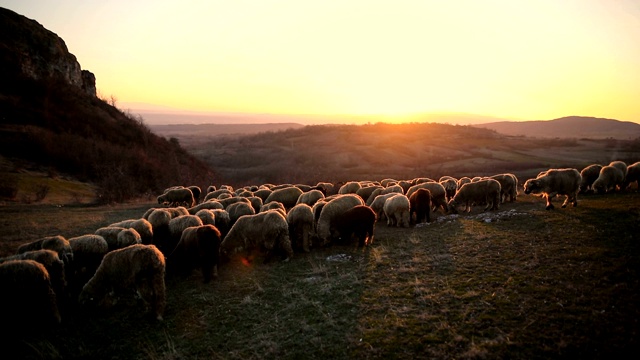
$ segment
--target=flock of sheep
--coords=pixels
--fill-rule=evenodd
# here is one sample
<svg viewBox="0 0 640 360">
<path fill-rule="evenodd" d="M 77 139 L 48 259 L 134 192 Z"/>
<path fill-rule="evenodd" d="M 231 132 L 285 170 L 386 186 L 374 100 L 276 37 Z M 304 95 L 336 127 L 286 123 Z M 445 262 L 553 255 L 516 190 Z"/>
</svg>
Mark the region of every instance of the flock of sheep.
<svg viewBox="0 0 640 360">
<path fill-rule="evenodd" d="M 168 188 L 157 198 L 159 206 L 147 210 L 140 218 L 121 221 L 98 229 L 93 233 L 67 239 L 59 235 L 43 238 L 20 246 L 14 255 L 0 259 L 0 285 L 5 292 L 0 301 L 0 315 L 9 323 L 18 324 L 36 322 L 47 326 L 59 324 L 66 307 L 78 303 L 85 305 L 109 306 L 121 296 L 139 296 L 147 305 L 155 318 L 162 320 L 166 303 L 165 277 L 175 275 L 187 275 L 199 267 L 205 284 L 216 276 L 221 263 L 239 258 L 249 261 L 262 254 L 266 263 L 276 256 L 288 261 L 296 252 L 309 252 L 312 247 L 357 243 L 360 248 L 373 242 L 375 223 L 386 220 L 388 226 L 408 227 L 417 223 L 430 221 L 432 212 L 456 213 L 462 205 L 467 212 L 474 206 L 483 205 L 485 210 L 497 210 L 504 201 L 516 202 L 518 181 L 514 174 L 500 174 L 491 177 L 457 178 L 446 176 L 439 179 L 419 178 L 411 180 L 353 181 L 337 184 L 321 182 L 314 186 L 297 184 L 249 186 L 237 189 L 222 185 L 219 189 L 211 185 L 204 194 L 198 186 Z M 627 166 L 623 161 L 615 161 L 607 165 L 590 165 L 579 171 L 575 169 L 550 169 L 524 182 L 524 193 L 540 195 L 546 200 L 546 209 L 553 209 L 551 201 L 557 194 L 566 196 L 563 207 L 570 203 L 576 206 L 578 193 L 592 191 L 597 193 L 626 189 L 629 184 L 640 180 L 640 162 Z"/>
</svg>

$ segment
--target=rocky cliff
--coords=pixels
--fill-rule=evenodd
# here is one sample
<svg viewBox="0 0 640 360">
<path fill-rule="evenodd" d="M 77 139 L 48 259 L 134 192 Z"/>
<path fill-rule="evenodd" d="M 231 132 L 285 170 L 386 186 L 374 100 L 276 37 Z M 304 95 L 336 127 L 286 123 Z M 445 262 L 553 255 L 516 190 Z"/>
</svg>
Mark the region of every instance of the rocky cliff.
<svg viewBox="0 0 640 360">
<path fill-rule="evenodd" d="M 22 76 L 38 80 L 50 78 L 56 78 L 82 89 L 88 94 L 94 97 L 96 96 L 95 76 L 90 72 L 82 69 L 75 56 L 69 52 L 65 42 L 58 36 L 45 28 L 37 22 L 5 8 L 0 8 L 0 61 L 3 65 L 0 71 L 4 79 Z"/>
</svg>

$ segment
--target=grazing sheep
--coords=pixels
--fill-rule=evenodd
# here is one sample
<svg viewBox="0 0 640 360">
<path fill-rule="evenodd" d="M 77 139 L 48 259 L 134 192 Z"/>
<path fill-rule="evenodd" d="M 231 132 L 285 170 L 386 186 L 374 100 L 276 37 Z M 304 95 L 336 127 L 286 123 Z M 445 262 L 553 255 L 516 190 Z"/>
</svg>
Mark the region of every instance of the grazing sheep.
<svg viewBox="0 0 640 360">
<path fill-rule="evenodd" d="M 177 217 L 170 220 L 168 224 L 168 230 L 169 234 L 168 238 L 162 240 L 162 241 L 155 244 L 161 252 L 167 256 L 175 247 L 179 241 L 182 234 L 183 230 L 189 227 L 196 226 L 203 226 L 202 220 L 198 216 L 194 215 L 182 215 Z"/>
<path fill-rule="evenodd" d="M 362 187 L 355 193 L 359 196 L 364 200 L 368 200 L 372 193 L 377 189 L 382 189 L 384 188 L 380 185 L 370 185 Z"/>
<path fill-rule="evenodd" d="M 231 220 L 229 214 L 226 210 L 222 209 L 215 209 L 210 211 L 214 212 L 215 220 L 215 224 L 216 228 L 220 231 L 223 239 L 231 228 Z"/>
<path fill-rule="evenodd" d="M 580 193 L 585 193 L 589 191 L 589 190 L 593 190 L 592 185 L 599 176 L 601 170 L 603 166 L 599 164 L 591 164 L 582 169 L 580 173 L 581 174 Z"/>
<path fill-rule="evenodd" d="M 483 211 L 492 210 L 498 210 L 501 202 L 501 185 L 496 179 L 483 179 L 477 181 L 465 184 L 459 189 L 453 198 L 448 204 L 449 211 L 453 213 L 457 213 L 457 207 L 464 204 L 466 212 L 471 212 L 471 204 L 487 204 Z"/>
<path fill-rule="evenodd" d="M 202 209 L 195 214 L 195 216 L 199 217 L 204 225 L 215 225 L 215 214 L 212 210 L 206 209 Z"/>
<path fill-rule="evenodd" d="M 108 225 L 110 227 L 114 227 L 131 228 L 137 231 L 141 238 L 141 243 L 146 244 L 151 244 L 153 241 L 153 229 L 152 225 L 147 219 L 142 218 L 140 219 L 133 219 L 125 220 L 115 223 Z"/>
<path fill-rule="evenodd" d="M 203 201 L 209 201 L 207 200 L 217 199 L 222 195 L 226 194 L 227 195 L 234 195 L 231 190 L 225 189 L 219 189 L 207 193 Z"/>
<path fill-rule="evenodd" d="M 611 191 L 615 191 L 617 188 L 622 189 L 624 185 L 625 177 L 623 173 L 620 168 L 614 166 L 608 165 L 601 168 L 598 178 L 593 182 L 592 187 L 596 193 L 606 193 Z"/>
<path fill-rule="evenodd" d="M 137 244 L 142 244 L 141 237 L 135 229 L 129 228 L 129 229 L 121 227 L 108 226 L 97 229 L 93 234 L 103 237 L 106 241 L 108 245 L 109 251 L 126 247 L 130 245 Z"/>
<path fill-rule="evenodd" d="M 448 176 L 444 176 L 440 178 L 439 183 L 444 187 L 445 191 L 446 199 L 448 200 L 452 199 L 456 192 L 458 188 L 457 184 L 457 180 L 455 178 Z"/>
<path fill-rule="evenodd" d="M 251 200 L 245 197 L 231 197 L 222 199 L 215 200 L 221 203 L 226 210 L 230 205 L 240 202 L 245 203 L 251 205 Z"/>
<path fill-rule="evenodd" d="M 56 295 L 57 303 L 59 307 L 66 302 L 65 300 L 67 292 L 67 284 L 65 272 L 66 272 L 64 262 L 59 258 L 58 253 L 52 250 L 44 249 L 34 250 L 3 258 L 0 258 L 0 263 L 4 263 L 8 261 L 17 260 L 33 260 L 43 265 L 48 272 L 51 286 Z M 5 290 L 3 287 L 3 293 Z"/>
<path fill-rule="evenodd" d="M 335 220 L 348 210 L 359 205 L 364 205 L 362 198 L 355 194 L 344 194 L 336 197 L 326 203 L 322 208 L 317 224 L 317 234 L 322 244 L 325 245 L 330 242 L 332 225 Z"/>
<path fill-rule="evenodd" d="M 369 207 L 365 205 L 358 205 L 348 210 L 335 220 L 332 229 L 333 239 L 344 240 L 350 240 L 354 235 L 358 240 L 358 247 L 362 247 L 373 243 L 375 224 L 377 220 L 375 212 Z"/>
<path fill-rule="evenodd" d="M 325 196 L 323 192 L 317 189 L 314 189 L 309 191 L 302 194 L 298 199 L 296 205 L 301 204 L 305 204 L 311 206 L 312 206 L 318 201 L 325 198 Z"/>
<path fill-rule="evenodd" d="M 371 206 L 373 202 L 376 198 L 377 196 L 381 195 L 382 192 L 385 188 L 381 186 L 379 186 L 375 189 L 374 189 L 366 200 L 365 204 L 369 206 Z"/>
<path fill-rule="evenodd" d="M 226 209 L 229 214 L 231 222 L 231 227 L 235 223 L 240 216 L 247 215 L 254 215 L 256 212 L 250 203 L 239 202 L 229 205 Z"/>
<path fill-rule="evenodd" d="M 318 182 L 316 185 L 317 188 L 323 192 L 325 196 L 336 194 L 338 189 L 335 188 L 337 187 L 333 184 L 328 182 Z"/>
<path fill-rule="evenodd" d="M 447 212 L 446 190 L 443 185 L 437 182 L 424 182 L 413 186 L 407 191 L 406 196 L 409 197 L 416 191 L 420 188 L 424 188 L 429 190 L 431 195 L 431 203 L 434 211 L 441 207 L 443 213 Z"/>
<path fill-rule="evenodd" d="M 286 214 L 286 218 L 288 225 L 290 241 L 294 250 L 298 250 L 302 249 L 303 252 L 309 252 L 310 244 L 310 239 L 311 233 L 314 227 L 314 216 L 312 207 L 304 203 L 300 203 L 295 206 Z"/>
<path fill-rule="evenodd" d="M 148 220 L 152 226 L 154 236 L 153 240 L 153 244 L 160 244 L 166 241 L 170 237 L 169 228 L 169 223 L 172 217 L 170 212 L 165 209 L 156 209 L 149 215 Z"/>
<path fill-rule="evenodd" d="M 158 204 L 163 205 L 173 206 L 177 206 L 181 205 L 184 206 L 191 207 L 195 205 L 195 199 L 193 194 L 191 190 L 187 188 L 176 188 L 170 189 L 168 191 L 157 197 Z"/>
<path fill-rule="evenodd" d="M 436 182 L 435 180 L 427 177 L 418 177 L 411 180 L 412 185 L 416 185 L 427 182 Z"/>
<path fill-rule="evenodd" d="M 384 213 L 384 205 L 387 199 L 393 196 L 398 195 L 397 193 L 390 193 L 386 194 L 383 194 L 379 195 L 373 200 L 369 206 L 370 206 L 376 215 L 376 217 L 378 221 L 382 221 L 386 219 L 386 217 Z"/>
<path fill-rule="evenodd" d="M 361 188 L 361 184 L 359 182 L 355 181 L 350 181 L 348 182 L 347 182 L 339 188 L 338 193 L 339 194 L 356 194 L 359 189 Z"/>
<path fill-rule="evenodd" d="M 5 332 L 31 333 L 39 330 L 52 328 L 61 323 L 61 319 L 55 293 L 52 287 L 49 273 L 41 263 L 33 260 L 11 260 L 0 264 L 0 287 L 2 291 L 0 298 L 0 316 Z"/>
<path fill-rule="evenodd" d="M 294 186 L 287 187 L 274 190 L 267 198 L 263 203 L 268 203 L 274 201 L 280 202 L 284 205 L 287 210 L 295 206 L 297 202 L 299 197 L 303 194 L 302 190 Z"/>
<path fill-rule="evenodd" d="M 633 164 L 628 166 L 628 170 L 627 175 L 625 179 L 624 188 L 625 189 L 629 188 L 630 184 L 634 183 L 635 181 L 637 188 L 640 188 L 640 162 L 637 162 Z"/>
<path fill-rule="evenodd" d="M 462 178 L 458 179 L 457 186 L 459 190 L 464 184 L 469 183 L 471 182 L 471 178 L 464 176 L 466 177 L 460 177 Z"/>
<path fill-rule="evenodd" d="M 208 200 L 188 209 L 188 214 L 194 215 L 199 211 L 205 209 L 211 210 L 216 209 L 223 209 L 224 207 L 220 202 L 213 200 Z"/>
<path fill-rule="evenodd" d="M 87 234 L 70 238 L 68 240 L 74 253 L 74 259 L 71 271 L 67 272 L 72 274 L 68 277 L 69 285 L 69 292 L 73 298 L 77 298 L 77 296 L 86 282 L 92 277 L 100 264 L 103 258 L 109 251 L 108 243 L 102 236 L 93 234 Z"/>
<path fill-rule="evenodd" d="M 391 185 L 383 189 L 379 194 L 382 195 L 390 193 L 403 194 L 404 194 L 404 190 L 401 185 L 396 184 L 395 185 Z"/>
<path fill-rule="evenodd" d="M 385 201 L 383 208 L 387 221 L 387 226 L 406 227 L 410 227 L 410 202 L 408 197 L 402 194 L 396 194 Z"/>
<path fill-rule="evenodd" d="M 116 296 L 137 293 L 146 302 L 150 305 L 151 309 L 157 320 L 162 320 L 166 303 L 165 276 L 165 256 L 153 245 L 136 244 L 107 253 L 104 257 L 94 276 L 85 284 L 79 297 L 80 304 L 85 305 L 92 303 L 102 307 L 110 304 L 112 294 Z"/>
<path fill-rule="evenodd" d="M 260 197 L 254 196 L 250 196 L 246 198 L 249 199 L 250 203 L 253 208 L 255 213 L 258 213 L 260 210 L 264 202 L 263 201 Z"/>
<path fill-rule="evenodd" d="M 265 202 L 269 195 L 273 192 L 271 189 L 266 188 L 262 188 L 253 192 L 254 194 L 254 196 L 256 196 L 262 199 L 263 203 Z"/>
<path fill-rule="evenodd" d="M 394 179 L 389 178 L 385 178 L 380 181 L 380 185 L 386 188 L 387 187 L 391 185 L 396 184 L 398 181 Z"/>
<path fill-rule="evenodd" d="M 570 168 L 564 169 L 550 169 L 540 175 L 536 178 L 527 180 L 524 185 L 524 194 L 541 194 L 546 201 L 546 209 L 551 211 L 554 207 L 550 200 L 556 195 L 565 195 L 566 199 L 562 205 L 563 209 L 570 201 L 575 208 L 577 205 L 577 195 L 579 191 L 579 187 L 581 182 L 581 176 L 577 169 Z"/>
<path fill-rule="evenodd" d="M 263 212 L 271 210 L 276 210 L 280 212 L 283 216 L 286 216 L 287 211 L 286 211 L 285 207 L 281 202 L 275 201 L 270 201 L 272 202 L 265 203 L 261 208 L 259 212 Z"/>
<path fill-rule="evenodd" d="M 73 252 L 69 243 L 67 239 L 59 235 L 55 236 L 51 236 L 42 238 L 29 243 L 24 244 L 18 247 L 17 252 L 18 254 L 30 251 L 44 249 L 52 250 L 57 252 L 60 259 L 64 262 L 66 266 L 71 266 L 73 259 Z"/>
<path fill-rule="evenodd" d="M 219 257 L 219 250 L 221 241 L 221 233 L 214 225 L 203 225 L 201 226 L 189 227 L 184 230 L 180 239 L 176 247 L 167 258 L 167 272 L 188 275 L 195 268 L 199 266 L 203 276 L 204 283 L 209 283 L 213 277 L 217 277 L 218 273 Z"/>
<path fill-rule="evenodd" d="M 228 258 L 240 252 L 244 252 L 248 258 L 251 258 L 254 252 L 267 252 L 264 261 L 266 263 L 278 252 L 283 253 L 285 257 L 284 261 L 288 261 L 293 256 L 293 252 L 289 235 L 288 225 L 285 217 L 278 210 L 271 210 L 253 215 L 247 215 L 240 217 L 232 227 L 222 242 L 220 248 L 221 254 Z"/>
<path fill-rule="evenodd" d="M 429 222 L 431 221 L 430 215 L 431 205 L 431 195 L 429 190 L 424 188 L 420 188 L 413 192 L 409 198 L 410 204 L 410 223 L 423 223 L 424 221 Z M 414 213 L 415 215 L 415 221 L 414 218 Z"/>
<path fill-rule="evenodd" d="M 626 177 L 628 172 L 628 167 L 626 163 L 622 161 L 611 161 L 609 165 L 617 168 L 622 172 L 624 177 Z"/>
<path fill-rule="evenodd" d="M 500 183 L 501 187 L 501 192 L 500 197 L 501 203 L 505 203 L 508 196 L 510 202 L 515 202 L 517 198 L 517 178 L 512 174 L 507 173 L 505 174 L 500 174 L 492 176 L 489 178 L 496 180 Z"/>
<path fill-rule="evenodd" d="M 192 186 L 188 186 L 187 189 L 191 190 L 192 193 L 196 204 L 199 202 L 199 199 L 202 193 L 202 191 L 200 187 L 194 185 Z"/>
</svg>

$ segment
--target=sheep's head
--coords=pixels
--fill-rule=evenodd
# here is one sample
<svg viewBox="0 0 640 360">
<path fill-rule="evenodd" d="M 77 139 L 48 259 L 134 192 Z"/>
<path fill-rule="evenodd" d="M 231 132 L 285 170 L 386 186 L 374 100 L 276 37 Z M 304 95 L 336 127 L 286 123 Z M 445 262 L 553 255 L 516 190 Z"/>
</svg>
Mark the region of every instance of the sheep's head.
<svg viewBox="0 0 640 360">
<path fill-rule="evenodd" d="M 536 193 L 540 192 L 541 187 L 538 180 L 534 179 L 530 179 L 525 182 L 524 187 L 524 193 L 527 194 Z"/>
<path fill-rule="evenodd" d="M 604 182 L 599 179 L 597 179 L 592 185 L 593 190 L 597 193 L 600 194 L 606 193 L 607 191 L 606 187 L 604 183 Z"/>
<path fill-rule="evenodd" d="M 455 198 L 453 199 L 452 199 L 448 202 L 447 207 L 448 212 L 455 214 L 457 214 L 458 213 L 457 208 L 460 204 L 456 203 Z"/>
</svg>

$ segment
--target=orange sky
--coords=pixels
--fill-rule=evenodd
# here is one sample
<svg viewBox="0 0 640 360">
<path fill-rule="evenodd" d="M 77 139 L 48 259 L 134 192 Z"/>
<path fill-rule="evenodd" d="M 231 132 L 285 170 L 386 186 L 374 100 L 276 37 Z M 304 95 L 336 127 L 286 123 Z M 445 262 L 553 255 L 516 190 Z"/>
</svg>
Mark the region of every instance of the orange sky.
<svg viewBox="0 0 640 360">
<path fill-rule="evenodd" d="M 517 120 L 551 119 L 571 115 L 593 116 L 640 122 L 640 1 L 630 0 L 443 1 L 439 0 L 393 1 L 307 0 L 215 1 L 98 1 L 0 0 L 0 5 L 35 20 L 62 37 L 83 68 L 96 74 L 98 91 L 105 98 L 114 96 L 120 104 L 143 103 L 197 111 L 251 112 L 281 114 L 374 114 L 392 116 L 440 112 L 471 113 Z"/>
</svg>

